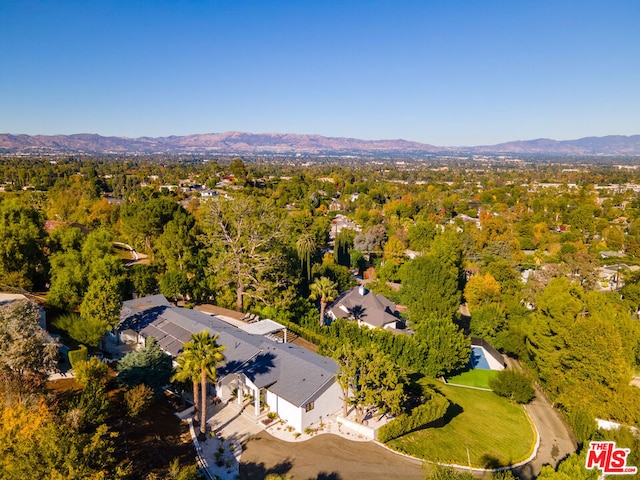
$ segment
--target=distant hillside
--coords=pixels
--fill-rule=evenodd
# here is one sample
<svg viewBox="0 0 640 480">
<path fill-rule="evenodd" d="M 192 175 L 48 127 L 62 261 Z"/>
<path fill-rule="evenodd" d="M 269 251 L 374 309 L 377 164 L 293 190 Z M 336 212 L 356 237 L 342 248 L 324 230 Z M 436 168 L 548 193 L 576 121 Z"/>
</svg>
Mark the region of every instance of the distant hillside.
<svg viewBox="0 0 640 480">
<path fill-rule="evenodd" d="M 25 153 L 50 151 L 56 152 L 113 153 L 182 153 L 205 152 L 228 154 L 258 154 L 262 153 L 279 154 L 366 154 L 407 153 L 414 154 L 438 152 L 446 149 L 404 140 L 382 140 L 370 141 L 348 138 L 334 138 L 317 135 L 273 134 L 254 134 L 239 132 L 227 132 L 216 134 L 203 134 L 154 138 L 146 137 L 137 138 L 113 137 L 104 137 L 94 134 L 85 134 L 46 136 L 39 136 L 0 134 L 0 151 Z"/>
<path fill-rule="evenodd" d="M 281 154 L 285 155 L 300 154 L 323 155 L 414 155 L 455 152 L 496 154 L 500 153 L 557 155 L 616 156 L 640 155 L 640 135 L 622 136 L 588 137 L 576 140 L 559 141 L 548 139 L 510 142 L 491 146 L 461 147 L 441 147 L 404 140 L 364 140 L 349 138 L 336 138 L 317 135 L 279 134 L 270 133 L 256 134 L 237 132 L 226 132 L 183 136 L 126 138 L 122 137 L 105 137 L 95 134 L 58 135 L 54 136 L 0 134 L 0 153 L 61 153 L 114 154 L 187 153 L 252 154 Z"/>
<path fill-rule="evenodd" d="M 524 141 L 514 141 L 496 145 L 472 147 L 468 150 L 473 152 L 502 153 L 546 154 L 569 155 L 640 155 L 640 135 L 627 136 L 611 135 L 602 137 L 587 137 L 575 140 L 558 141 L 546 138 Z"/>
</svg>

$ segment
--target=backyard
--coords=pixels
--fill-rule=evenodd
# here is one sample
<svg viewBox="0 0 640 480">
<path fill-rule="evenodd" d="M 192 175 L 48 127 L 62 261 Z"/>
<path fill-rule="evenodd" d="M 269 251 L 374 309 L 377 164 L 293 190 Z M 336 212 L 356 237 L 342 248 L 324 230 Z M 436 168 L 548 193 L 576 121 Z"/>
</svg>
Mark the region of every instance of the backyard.
<svg viewBox="0 0 640 480">
<path fill-rule="evenodd" d="M 489 391 L 443 384 L 433 380 L 423 379 L 424 385 L 435 389 L 447 397 L 451 404 L 441 425 L 412 432 L 387 443 L 391 448 L 426 460 L 485 468 L 493 468 L 512 464 L 524 460 L 532 453 L 535 437 L 530 423 L 522 407 L 507 400 Z"/>
<path fill-rule="evenodd" d="M 489 384 L 489 380 L 497 375 L 498 371 L 494 370 L 480 369 L 469 369 L 453 377 L 447 378 L 447 382 L 450 384 L 467 386 L 481 388 L 490 388 Z"/>
</svg>

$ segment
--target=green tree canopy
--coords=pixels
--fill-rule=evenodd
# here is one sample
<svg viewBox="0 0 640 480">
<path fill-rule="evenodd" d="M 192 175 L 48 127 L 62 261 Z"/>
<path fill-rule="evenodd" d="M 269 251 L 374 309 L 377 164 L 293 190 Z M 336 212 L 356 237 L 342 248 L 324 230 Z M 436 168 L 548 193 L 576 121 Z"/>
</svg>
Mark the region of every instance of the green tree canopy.
<svg viewBox="0 0 640 480">
<path fill-rule="evenodd" d="M 159 287 L 160 291 L 163 295 L 177 303 L 178 299 L 185 297 L 188 291 L 189 285 L 188 279 L 185 273 L 181 271 L 167 271 L 161 278 Z"/>
<path fill-rule="evenodd" d="M 316 279 L 322 277 L 326 277 L 335 283 L 339 294 L 354 287 L 357 283 L 350 270 L 346 267 L 335 263 L 331 261 L 324 261 L 323 263 L 313 266 L 312 269 L 313 278 Z"/>
<path fill-rule="evenodd" d="M 122 232 L 128 237 L 130 243 L 140 250 L 149 252 L 153 257 L 156 241 L 163 232 L 165 226 L 173 219 L 175 214 L 183 209 L 179 204 L 167 197 L 156 197 L 146 198 L 142 195 L 140 195 L 132 201 L 125 202 L 121 211 Z"/>
<path fill-rule="evenodd" d="M 38 212 L 34 209 L 21 204 L 17 199 L 1 201 L 0 206 L 0 282 L 7 285 L 20 287 L 31 290 L 34 286 L 43 284 L 46 272 L 46 260 L 43 250 L 45 237 L 43 227 L 43 222 Z"/>
<path fill-rule="evenodd" d="M 342 391 L 344 409 L 343 413 L 346 417 L 347 405 L 355 407 L 357 421 L 361 422 L 365 419 L 366 408 L 376 406 L 379 410 L 379 414 L 389 413 L 396 416 L 401 413 L 404 407 L 405 397 L 404 388 L 406 380 L 399 372 L 397 366 L 390 356 L 383 353 L 374 343 L 367 348 L 356 348 L 350 342 L 345 342 L 334 352 L 334 357 L 338 363 L 339 367 L 336 377 Z"/>
<path fill-rule="evenodd" d="M 120 286 L 114 280 L 105 278 L 98 278 L 91 283 L 80 306 L 80 311 L 82 319 L 86 321 L 91 321 L 103 325 L 104 331 L 115 328 L 119 322 L 122 305 L 122 296 Z"/>
<path fill-rule="evenodd" d="M 326 277 L 320 277 L 313 282 L 310 286 L 310 298 L 313 300 L 319 300 L 320 306 L 320 325 L 321 327 L 325 325 L 325 310 L 328 303 L 336 298 L 338 294 L 337 284 L 328 278 Z"/>
<path fill-rule="evenodd" d="M 273 298 L 281 295 L 293 281 L 287 270 L 287 263 L 283 252 L 284 224 L 282 216 L 270 200 L 257 197 L 244 197 L 238 196 L 232 200 L 222 199 L 213 199 L 207 203 L 202 220 L 202 226 L 204 233 L 202 238 L 210 253 L 208 271 L 216 283 L 223 287 L 231 285 L 235 292 L 237 311 L 244 311 L 245 296 L 266 305 L 273 304 Z"/>
<path fill-rule="evenodd" d="M 152 388 L 156 397 L 162 394 L 163 387 L 169 384 L 172 373 L 172 358 L 161 350 L 156 340 L 151 337 L 148 338 L 144 349 L 127 354 L 118 364 L 118 374 L 117 381 L 128 389 L 141 384 L 145 384 Z"/>
<path fill-rule="evenodd" d="M 460 370 L 470 361 L 470 341 L 459 327 L 449 318 L 430 315 L 418 320 L 415 332 L 416 339 L 420 344 L 425 355 L 424 366 L 424 373 L 429 376 L 436 377 Z"/>
<path fill-rule="evenodd" d="M 434 315 L 446 318 L 453 318 L 460 305 L 461 299 L 461 293 L 458 288 L 458 270 L 448 263 L 433 255 L 424 255 L 406 263 L 402 270 L 402 287 L 400 292 L 404 303 L 409 309 L 412 320 L 430 315 Z"/>
</svg>

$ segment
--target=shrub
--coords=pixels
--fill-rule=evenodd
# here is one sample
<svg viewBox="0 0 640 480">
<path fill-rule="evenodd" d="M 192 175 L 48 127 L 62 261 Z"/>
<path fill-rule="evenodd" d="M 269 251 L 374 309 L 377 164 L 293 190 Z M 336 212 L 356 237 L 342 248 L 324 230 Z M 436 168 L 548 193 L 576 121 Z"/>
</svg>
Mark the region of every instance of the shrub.
<svg viewBox="0 0 640 480">
<path fill-rule="evenodd" d="M 118 375 L 117 379 L 119 384 L 128 388 L 143 384 L 152 388 L 156 397 L 160 397 L 163 391 L 163 387 L 169 384 L 172 373 L 172 358 L 161 350 L 156 340 L 150 336 L 144 349 L 127 354 L 118 364 Z"/>
<path fill-rule="evenodd" d="M 104 385 L 96 382 L 94 383 L 89 383 L 81 393 L 70 401 L 68 406 L 69 408 L 68 412 L 75 412 L 70 415 L 76 416 L 76 420 L 72 423 L 80 430 L 85 430 L 94 427 L 103 423 L 108 415 L 109 407 L 109 401 L 106 394 Z"/>
<path fill-rule="evenodd" d="M 496 376 L 489 380 L 489 384 L 495 393 L 501 396 L 508 398 L 514 402 L 521 404 L 529 403 L 535 396 L 535 391 L 529 378 L 525 374 L 518 371 L 509 369 L 500 371 Z"/>
<path fill-rule="evenodd" d="M 443 396 L 438 394 L 434 394 L 431 398 L 423 404 L 413 409 L 410 414 L 402 414 L 381 427 L 378 432 L 378 440 L 384 443 L 424 426 L 444 416 L 449 405 L 449 401 Z"/>
<path fill-rule="evenodd" d="M 96 357 L 92 357 L 85 361 L 75 361 L 73 368 L 74 375 L 78 383 L 79 383 L 85 388 L 91 383 L 106 384 L 108 379 L 109 371 L 108 366 Z"/>
<path fill-rule="evenodd" d="M 107 327 L 101 320 L 91 317 L 85 318 L 73 313 L 62 315 L 53 321 L 53 325 L 57 328 L 64 331 L 73 339 L 80 343 L 86 344 L 92 347 L 97 347 L 107 328 Z"/>
<path fill-rule="evenodd" d="M 134 418 L 138 416 L 149 407 L 153 398 L 154 394 L 153 390 L 145 384 L 140 384 L 126 391 L 124 395 L 125 403 L 127 407 L 128 413 L 131 418 Z"/>
<path fill-rule="evenodd" d="M 198 473 L 196 465 L 192 465 L 181 467 L 177 458 L 175 458 L 169 465 L 169 478 L 172 480 L 198 480 L 202 478 Z"/>
<path fill-rule="evenodd" d="M 70 350 L 68 353 L 68 357 L 72 368 L 76 368 L 76 366 L 79 362 L 86 361 L 87 357 L 87 347 L 81 344 L 77 350 Z"/>
</svg>

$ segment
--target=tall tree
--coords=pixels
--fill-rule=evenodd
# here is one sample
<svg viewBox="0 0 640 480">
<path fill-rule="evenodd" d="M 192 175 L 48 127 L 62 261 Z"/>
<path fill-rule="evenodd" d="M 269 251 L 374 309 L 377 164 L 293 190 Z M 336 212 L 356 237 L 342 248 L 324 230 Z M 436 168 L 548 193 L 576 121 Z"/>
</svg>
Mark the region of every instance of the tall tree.
<svg viewBox="0 0 640 480">
<path fill-rule="evenodd" d="M 201 395 L 200 409 L 201 413 L 200 426 L 200 432 L 201 436 L 206 435 L 206 399 L 207 381 L 215 382 L 216 376 L 216 368 L 225 358 L 223 352 L 226 347 L 217 344 L 218 334 L 212 336 L 209 331 L 205 330 L 191 335 L 191 340 L 183 345 L 183 354 L 189 360 L 185 360 L 186 364 L 191 368 L 195 368 L 200 371 Z"/>
<path fill-rule="evenodd" d="M 482 275 L 475 275 L 470 278 L 465 286 L 464 295 L 469 309 L 471 313 L 488 303 L 498 303 L 500 300 L 500 286 L 493 276 L 489 273 Z"/>
<path fill-rule="evenodd" d="M 313 282 L 310 286 L 310 298 L 314 300 L 319 300 L 320 304 L 320 324 L 321 328 L 325 324 L 324 320 L 326 305 L 338 295 L 337 287 L 336 283 L 332 281 L 328 278 L 323 276 Z"/>
<path fill-rule="evenodd" d="M 100 323 L 104 328 L 103 333 L 108 329 L 117 327 L 120 317 L 120 313 L 122 306 L 122 297 L 120 289 L 116 279 L 99 278 L 91 283 L 86 293 L 80 306 L 81 317 L 86 321 L 91 319 L 95 322 Z"/>
<path fill-rule="evenodd" d="M 194 349 L 190 348 L 184 349 L 176 359 L 176 366 L 171 381 L 182 382 L 192 382 L 194 403 L 194 410 L 193 415 L 196 420 L 200 411 L 199 392 L 199 388 L 201 377 L 201 370 L 194 358 Z"/>
<path fill-rule="evenodd" d="M 405 264 L 403 270 L 401 294 L 404 302 L 409 309 L 412 319 L 432 314 L 449 319 L 453 318 L 460 305 L 461 294 L 458 288 L 458 272 L 456 268 L 433 254 L 419 257 Z"/>
<path fill-rule="evenodd" d="M 276 291 L 286 289 L 291 280 L 283 269 L 286 262 L 282 253 L 283 225 L 281 216 L 268 199 L 239 196 L 231 200 L 215 198 L 208 202 L 202 221 L 204 234 L 202 239 L 210 250 L 209 271 L 223 286 L 230 283 L 235 287 L 237 311 L 244 311 L 244 298 L 248 297 L 258 300 L 268 306 L 271 302 L 267 293 L 276 295 Z"/>
<path fill-rule="evenodd" d="M 425 318 L 418 318 L 415 337 L 420 344 L 424 353 L 424 374 L 435 377 L 448 374 L 464 367 L 470 359 L 470 341 L 463 332 L 450 318 L 433 315 L 429 315 Z"/>
<path fill-rule="evenodd" d="M 161 293 L 172 300 L 177 304 L 179 298 L 184 298 L 187 292 L 189 284 L 186 274 L 182 271 L 168 271 L 161 277 L 159 288 Z"/>
<path fill-rule="evenodd" d="M 245 163 L 239 158 L 235 158 L 230 164 L 229 168 L 237 182 L 245 181 L 247 177 L 247 171 Z"/>
<path fill-rule="evenodd" d="M 22 204 L 17 199 L 0 202 L 0 282 L 6 285 L 15 286 L 30 289 L 43 282 L 46 261 L 43 250 L 44 242 L 44 236 L 43 223 L 38 212 L 34 209 Z"/>
<path fill-rule="evenodd" d="M 37 306 L 32 302 L 25 300 L 0 306 L 0 373 L 21 378 L 24 383 L 41 384 L 56 365 L 58 350 L 54 342 L 39 325 L 40 319 L 40 313 Z"/>
<path fill-rule="evenodd" d="M 325 277 L 336 283 L 336 287 L 339 293 L 354 287 L 357 283 L 350 270 L 346 267 L 335 263 L 331 260 L 323 259 L 322 264 L 317 264 L 312 267 L 312 273 L 314 278 Z"/>
<path fill-rule="evenodd" d="M 47 305 L 57 308 L 61 310 L 72 311 L 76 310 L 81 302 L 88 285 L 86 269 L 86 265 L 82 260 L 81 254 L 77 250 L 72 249 L 62 252 L 57 252 L 51 255 L 49 259 L 51 266 L 51 285 L 46 299 Z"/>
<path fill-rule="evenodd" d="M 435 236 L 436 236 L 436 227 L 435 223 L 429 221 L 419 220 L 416 224 L 409 227 L 408 232 L 409 247 L 413 250 L 424 252 L 428 251 Z"/>
<path fill-rule="evenodd" d="M 335 255 L 336 263 L 347 267 L 351 266 L 351 264 L 349 252 L 353 247 L 355 236 L 355 231 L 348 228 L 343 228 L 337 234 L 334 241 L 335 247 Z"/>
<path fill-rule="evenodd" d="M 175 214 L 183 209 L 178 203 L 171 199 L 166 197 L 156 197 L 146 198 L 141 195 L 137 198 L 124 204 L 121 211 L 121 216 L 122 230 L 129 240 L 132 245 L 141 250 L 145 250 L 153 257 L 155 250 L 155 243 L 164 230 L 165 225 L 173 219 Z"/>
<path fill-rule="evenodd" d="M 351 405 L 355 407 L 357 421 L 362 422 L 365 417 L 367 407 L 372 406 L 378 407 L 380 414 L 389 413 L 393 415 L 401 414 L 405 399 L 404 389 L 405 379 L 398 371 L 397 366 L 390 356 L 381 351 L 377 345 L 372 344 L 368 347 L 356 348 L 351 342 L 347 341 L 340 346 L 334 354 L 339 367 L 336 377 L 343 394 L 343 415 L 347 416 L 347 406 Z"/>
<path fill-rule="evenodd" d="M 132 352 L 126 355 L 118 364 L 118 375 L 117 379 L 120 384 L 129 388 L 142 384 L 145 384 L 152 388 L 156 397 L 161 396 L 163 387 L 169 383 L 172 373 L 172 360 L 170 356 L 161 350 L 155 338 L 149 337 L 146 342 L 145 348 L 141 350 Z"/>
<path fill-rule="evenodd" d="M 378 224 L 371 227 L 364 232 L 357 235 L 354 240 L 354 248 L 364 253 L 378 254 L 382 253 L 383 247 L 387 240 L 386 228 L 382 224 Z"/>
<path fill-rule="evenodd" d="M 316 247 L 315 239 L 313 235 L 309 233 L 303 233 L 296 242 L 296 250 L 301 263 L 301 268 L 306 267 L 307 277 L 307 281 L 311 283 L 311 259 Z"/>
<path fill-rule="evenodd" d="M 191 272 L 197 247 L 194 216 L 183 210 L 177 210 L 174 214 L 173 219 L 164 226 L 163 232 L 158 238 L 156 243 L 157 259 L 165 267 L 167 271 L 172 270 L 176 271 Z"/>
</svg>

